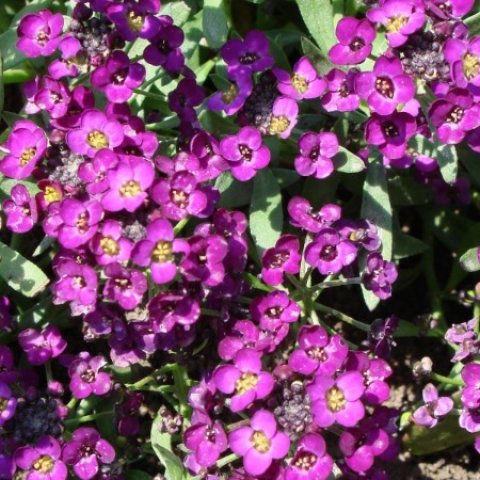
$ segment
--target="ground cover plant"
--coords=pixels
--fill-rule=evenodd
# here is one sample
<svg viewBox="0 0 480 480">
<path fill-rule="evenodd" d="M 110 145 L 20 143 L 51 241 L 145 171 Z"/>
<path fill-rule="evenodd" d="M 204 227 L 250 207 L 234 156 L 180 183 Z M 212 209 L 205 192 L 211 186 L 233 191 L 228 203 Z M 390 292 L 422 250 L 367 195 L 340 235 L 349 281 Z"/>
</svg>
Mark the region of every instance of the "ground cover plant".
<svg viewBox="0 0 480 480">
<path fill-rule="evenodd" d="M 0 480 L 143 479 L 301 479 L 476 478 L 480 451 L 480 255 L 480 166 L 480 12 L 474 0 L 173 0 L 6 0 L 0 3 L 0 143 Z M 443 472 L 423 466 L 448 462 Z"/>
</svg>

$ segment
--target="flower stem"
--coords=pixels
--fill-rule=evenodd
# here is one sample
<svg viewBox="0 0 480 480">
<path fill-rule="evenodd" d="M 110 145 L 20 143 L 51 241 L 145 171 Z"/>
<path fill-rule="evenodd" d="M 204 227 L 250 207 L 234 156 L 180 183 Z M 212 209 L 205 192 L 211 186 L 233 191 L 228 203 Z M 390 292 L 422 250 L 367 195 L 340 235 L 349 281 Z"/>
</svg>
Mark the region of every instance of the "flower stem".
<svg viewBox="0 0 480 480">
<path fill-rule="evenodd" d="M 463 386 L 464 384 L 463 380 L 457 379 L 453 379 L 449 377 L 439 374 L 432 372 L 431 371 L 430 376 L 430 377 L 434 380 L 441 383 L 450 385 Z"/>
<path fill-rule="evenodd" d="M 313 306 L 314 310 L 318 311 L 332 315 L 336 317 L 340 320 L 365 332 L 367 332 L 370 330 L 370 326 L 351 317 L 339 311 L 325 305 L 318 303 L 314 303 Z"/>
<path fill-rule="evenodd" d="M 103 411 L 105 412 L 101 412 L 93 414 L 86 415 L 78 418 L 74 418 L 65 420 L 64 423 L 67 426 L 76 425 L 80 423 L 84 423 L 96 420 L 96 419 L 109 415 L 114 415 L 115 411 Z"/>
<path fill-rule="evenodd" d="M 149 92 L 139 89 L 135 89 L 134 92 L 139 95 L 142 95 L 153 100 L 156 100 L 165 103 L 165 99 L 164 96 Z"/>
</svg>

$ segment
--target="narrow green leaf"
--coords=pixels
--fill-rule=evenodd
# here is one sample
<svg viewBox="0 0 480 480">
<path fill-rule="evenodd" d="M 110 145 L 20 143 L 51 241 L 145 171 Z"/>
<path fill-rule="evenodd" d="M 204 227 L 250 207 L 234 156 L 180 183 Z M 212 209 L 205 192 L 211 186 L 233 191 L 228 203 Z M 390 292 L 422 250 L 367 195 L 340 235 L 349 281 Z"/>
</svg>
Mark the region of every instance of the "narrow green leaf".
<svg viewBox="0 0 480 480">
<path fill-rule="evenodd" d="M 133 469 L 132 469 L 128 471 L 127 476 L 127 480 L 152 480 L 152 476 L 141 470 Z"/>
<path fill-rule="evenodd" d="M 335 166 L 335 169 L 343 173 L 357 173 L 362 171 L 366 169 L 365 162 L 359 157 L 342 146 L 340 145 L 338 154 L 333 158 L 333 162 Z"/>
<path fill-rule="evenodd" d="M 304 53 L 309 59 L 312 64 L 320 75 L 324 75 L 330 71 L 333 67 L 333 65 L 328 58 L 322 53 L 320 49 L 313 44 L 308 38 L 302 36 L 301 41 L 302 49 Z"/>
<path fill-rule="evenodd" d="M 203 19 L 202 26 L 203 24 L 203 32 L 209 46 L 214 49 L 218 49 L 224 44 L 227 39 L 229 29 L 226 8 L 226 3 L 222 0 L 204 0 Z"/>
<path fill-rule="evenodd" d="M 258 172 L 254 179 L 252 199 L 250 210 L 250 231 L 260 256 L 267 249 L 273 247 L 281 234 L 283 223 L 282 199 L 278 183 L 274 175 L 270 169 L 265 169 Z"/>
<path fill-rule="evenodd" d="M 394 240 L 393 256 L 394 260 L 398 260 L 420 254 L 424 252 L 429 248 L 427 244 L 416 238 L 409 235 L 404 234 L 401 232 L 399 232 L 394 235 L 395 242 Z"/>
<path fill-rule="evenodd" d="M 3 62 L 2 53 L 0 49 L 0 114 L 2 113 L 4 106 L 4 77 Z"/>
<path fill-rule="evenodd" d="M 466 271 L 472 272 L 480 270 L 479 251 L 478 247 L 475 247 L 468 250 L 462 255 L 460 259 L 460 263 Z"/>
<path fill-rule="evenodd" d="M 28 260 L 5 244 L 0 242 L 0 276 L 8 283 L 10 287 L 28 297 L 32 297 L 43 291 L 48 284 L 49 280 L 45 273 L 41 270 L 33 263 Z"/>
<path fill-rule="evenodd" d="M 245 182 L 241 182 L 234 179 L 230 172 L 224 172 L 215 180 L 215 188 L 217 188 L 221 194 L 219 205 L 220 206 L 228 209 L 235 208 L 249 204 L 251 200 L 253 188 L 253 181 Z"/>
<path fill-rule="evenodd" d="M 323 53 L 326 55 L 331 47 L 336 43 L 336 39 L 334 31 L 334 26 L 333 9 L 331 0 L 295 0 L 298 6 L 302 17 L 308 30 Z"/>
</svg>

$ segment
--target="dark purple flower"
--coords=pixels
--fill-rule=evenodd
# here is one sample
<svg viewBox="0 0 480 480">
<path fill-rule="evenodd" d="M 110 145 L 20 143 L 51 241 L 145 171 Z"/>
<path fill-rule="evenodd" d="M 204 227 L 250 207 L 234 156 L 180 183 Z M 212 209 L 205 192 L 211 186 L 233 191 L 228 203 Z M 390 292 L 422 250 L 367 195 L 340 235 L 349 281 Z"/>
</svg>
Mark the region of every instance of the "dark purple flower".
<svg viewBox="0 0 480 480">
<path fill-rule="evenodd" d="M 0 160 L 0 172 L 6 176 L 17 179 L 23 179 L 29 176 L 33 171 L 36 165 L 45 154 L 47 146 L 47 139 L 44 130 L 40 128 L 30 120 L 19 120 L 14 125 L 6 142 L 1 146 L 7 154 Z"/>
<path fill-rule="evenodd" d="M 390 297 L 392 292 L 392 284 L 396 281 L 398 274 L 395 264 L 392 262 L 387 261 L 382 258 L 381 254 L 375 252 L 369 254 L 367 258 L 365 270 L 362 274 L 362 282 L 366 289 L 370 290 L 380 299 L 384 300 Z"/>
<path fill-rule="evenodd" d="M 31 328 L 24 330 L 19 334 L 18 339 L 19 344 L 23 351 L 26 353 L 29 363 L 33 365 L 42 365 L 52 358 L 59 356 L 65 350 L 67 343 L 63 338 L 58 328 L 54 325 L 49 325 L 41 331 Z"/>
<path fill-rule="evenodd" d="M 188 123 L 196 121 L 197 115 L 194 107 L 200 105 L 203 101 L 205 97 L 204 91 L 202 87 L 198 85 L 194 78 L 185 78 L 179 82 L 178 86 L 168 95 L 168 106 L 173 112 L 177 113 L 181 120 Z"/>
<path fill-rule="evenodd" d="M 96 475 L 103 464 L 111 464 L 115 458 L 115 451 L 111 445 L 105 440 L 100 435 L 95 429 L 87 427 L 81 427 L 73 432 L 71 440 L 64 445 L 62 455 L 62 460 L 68 465 L 73 465 L 73 470 L 76 476 L 82 480 L 89 480 Z"/>
<path fill-rule="evenodd" d="M 355 89 L 358 95 L 363 99 L 367 101 L 371 110 L 381 115 L 390 115 L 395 111 L 400 104 L 405 104 L 414 97 L 415 87 L 412 78 L 404 73 L 401 62 L 397 57 L 390 58 L 384 55 L 378 58 L 374 66 L 373 72 L 363 72 L 358 74 L 355 79 Z"/>
<path fill-rule="evenodd" d="M 243 75 L 238 77 L 234 83 L 231 83 L 228 89 L 214 93 L 207 101 L 207 107 L 213 111 L 224 111 L 229 116 L 233 115 L 239 111 L 244 105 L 247 98 L 251 93 L 253 88 L 253 83 L 251 77 L 248 75 Z"/>
<path fill-rule="evenodd" d="M 59 118 L 51 119 L 51 124 L 57 128 L 63 130 L 67 130 L 79 127 L 83 112 L 94 109 L 95 103 L 95 99 L 92 91 L 83 85 L 76 86 L 71 93 L 66 114 Z"/>
<path fill-rule="evenodd" d="M 15 462 L 18 467 L 23 470 L 26 480 L 65 480 L 68 475 L 67 466 L 60 460 L 61 452 L 61 447 L 58 441 L 54 438 L 50 436 L 43 436 L 34 446 L 25 446 L 16 450 L 14 457 Z"/>
<path fill-rule="evenodd" d="M 229 441 L 231 450 L 238 455 L 243 457 L 243 464 L 246 471 L 257 478 L 269 468 L 273 460 L 282 459 L 287 455 L 290 445 L 290 440 L 286 434 L 277 430 L 277 426 L 273 414 L 266 410 L 258 410 L 253 416 L 250 422 L 250 426 L 241 427 L 232 431 L 229 436 Z"/>
<path fill-rule="evenodd" d="M 282 139 L 285 139 L 289 137 L 292 130 L 296 124 L 299 108 L 297 102 L 291 98 L 283 96 L 280 96 L 274 101 L 272 109 L 272 117 L 268 129 L 268 135 L 275 135 Z"/>
<path fill-rule="evenodd" d="M 0 345 L 0 382 L 6 384 L 10 384 L 14 382 L 18 377 L 18 373 L 15 367 L 13 355 L 12 351 L 5 345 Z"/>
<path fill-rule="evenodd" d="M 30 196 L 30 194 L 25 186 L 21 184 L 17 184 L 12 188 L 10 194 L 12 199 L 8 199 L 3 202 L 2 208 L 7 217 L 6 226 L 12 231 L 16 233 L 24 233 L 30 231 L 38 220 L 37 206 L 35 199 Z"/>
<path fill-rule="evenodd" d="M 424 388 L 422 392 L 423 400 L 425 404 L 414 411 L 412 415 L 413 421 L 417 424 L 429 428 L 433 428 L 437 425 L 438 421 L 447 415 L 453 409 L 453 400 L 449 397 L 439 397 L 437 390 L 433 384 L 429 383 Z"/>
<path fill-rule="evenodd" d="M 278 81 L 277 88 L 282 94 L 295 100 L 319 98 L 326 88 L 326 83 L 324 79 L 318 76 L 317 72 L 307 57 L 301 57 L 295 64 L 293 68 L 293 76 L 287 72 L 278 68 L 274 68 L 273 71 Z"/>
<path fill-rule="evenodd" d="M 247 126 L 240 129 L 237 134 L 224 137 L 220 144 L 220 153 L 230 165 L 232 174 L 235 178 L 241 181 L 247 181 L 254 177 L 257 171 L 266 167 L 270 161 L 270 150 L 262 142 L 262 135 L 256 128 Z"/>
<path fill-rule="evenodd" d="M 355 111 L 360 105 L 360 99 L 355 90 L 354 85 L 354 80 L 357 74 L 357 72 L 352 69 L 347 72 L 334 68 L 329 71 L 325 77 L 327 84 L 327 89 L 321 100 L 321 103 L 324 109 L 328 112 L 338 111 L 343 112 Z"/>
<path fill-rule="evenodd" d="M 137 307 L 142 300 L 144 295 L 148 288 L 147 280 L 142 272 L 124 267 L 117 263 L 111 263 L 105 267 L 104 271 L 108 278 L 103 290 L 104 297 L 108 299 L 117 302 L 124 310 L 131 310 Z"/>
<path fill-rule="evenodd" d="M 53 13 L 48 10 L 42 10 L 35 13 L 25 15 L 21 20 L 17 29 L 17 34 L 19 39 L 16 45 L 18 49 L 30 58 L 41 56 L 48 56 L 54 53 L 59 43 L 63 28 L 63 16 L 59 13 Z"/>
<path fill-rule="evenodd" d="M 306 198 L 295 196 L 289 201 L 288 208 L 288 212 L 290 216 L 290 223 L 294 226 L 304 229 L 311 233 L 317 233 L 324 228 L 329 226 L 341 218 L 341 207 L 333 204 L 327 204 L 321 207 L 318 211 L 314 211 L 312 206 Z"/>
<path fill-rule="evenodd" d="M 7 384 L 0 380 L 0 428 L 10 419 L 12 418 L 15 413 L 17 402 L 17 400 L 14 396 L 10 388 Z"/>
<path fill-rule="evenodd" d="M 392 347 L 396 345 L 393 338 L 393 335 L 399 324 L 399 319 L 393 315 L 385 319 L 377 319 L 370 325 L 370 329 L 368 333 L 368 339 L 369 349 L 376 355 L 383 358 L 388 358 L 390 355 Z"/>
<path fill-rule="evenodd" d="M 370 54 L 372 50 L 372 44 L 376 36 L 376 31 L 372 24 L 366 19 L 360 20 L 353 17 L 343 17 L 338 23 L 336 27 L 336 35 L 339 42 L 330 49 L 328 55 L 332 63 L 339 65 L 352 65 L 362 63 Z"/>
<path fill-rule="evenodd" d="M 439 18 L 445 20 L 451 18 L 460 18 L 467 14 L 473 7 L 475 2 L 474 0 L 427 0 L 426 3 L 428 10 Z"/>
<path fill-rule="evenodd" d="M 298 173 L 303 176 L 312 176 L 316 178 L 321 179 L 328 177 L 334 170 L 334 165 L 331 159 L 338 153 L 339 145 L 338 140 L 335 134 L 331 132 L 324 132 L 318 133 L 310 132 L 306 132 L 299 138 L 299 154 L 295 159 L 295 168 Z"/>
<path fill-rule="evenodd" d="M 287 234 L 280 237 L 273 248 L 268 249 L 263 253 L 262 260 L 262 268 L 261 277 L 263 281 L 269 285 L 276 286 L 283 282 L 284 273 L 295 275 L 300 272 L 300 267 L 301 255 L 299 254 L 300 242 L 296 236 Z"/>
<path fill-rule="evenodd" d="M 362 375 L 356 370 L 341 374 L 336 380 L 327 376 L 318 375 L 313 383 L 307 387 L 307 391 L 312 401 L 312 410 L 315 423 L 318 427 L 323 428 L 329 427 L 335 423 L 347 427 L 353 427 L 365 416 L 365 409 L 360 399 L 365 391 L 365 388 Z"/>
<path fill-rule="evenodd" d="M 362 247 L 366 250 L 370 252 L 378 250 L 381 246 L 381 243 L 376 226 L 368 220 L 360 219 L 356 221 L 346 220 L 341 220 L 335 224 L 335 227 L 343 237 Z"/>
<path fill-rule="evenodd" d="M 88 352 L 82 352 L 69 364 L 68 371 L 70 378 L 70 382 L 69 386 L 72 393 L 75 398 L 80 399 L 86 398 L 93 394 L 98 396 L 107 394 L 112 389 L 112 380 L 108 374 L 99 370 L 107 364 L 105 358 L 101 356 L 91 357 Z"/>
</svg>

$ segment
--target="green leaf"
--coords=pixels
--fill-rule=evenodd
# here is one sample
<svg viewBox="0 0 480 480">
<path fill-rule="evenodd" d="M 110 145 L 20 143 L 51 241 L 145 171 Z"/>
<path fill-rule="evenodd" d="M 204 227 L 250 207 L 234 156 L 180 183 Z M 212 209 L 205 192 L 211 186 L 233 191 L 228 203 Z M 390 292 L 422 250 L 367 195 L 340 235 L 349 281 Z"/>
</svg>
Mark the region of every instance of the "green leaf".
<svg viewBox="0 0 480 480">
<path fill-rule="evenodd" d="M 404 439 L 405 446 L 415 455 L 424 455 L 445 450 L 462 444 L 473 443 L 474 439 L 474 435 L 461 428 L 458 423 L 458 416 L 450 415 L 433 429 L 430 429 L 414 425 Z"/>
<path fill-rule="evenodd" d="M 1 50 L 0 51 L 0 114 L 2 113 L 4 106 L 4 79 L 3 60 Z"/>
<path fill-rule="evenodd" d="M 219 206 L 229 209 L 235 208 L 249 204 L 252 196 L 253 186 L 253 181 L 241 182 L 233 178 L 230 172 L 224 172 L 215 180 L 215 188 L 217 188 L 221 194 Z"/>
<path fill-rule="evenodd" d="M 190 15 L 191 9 L 185 1 L 176 0 L 166 4 L 162 5 L 161 14 L 164 15 L 169 15 L 173 20 L 176 26 L 182 26 L 188 19 Z"/>
<path fill-rule="evenodd" d="M 302 36 L 301 41 L 302 49 L 304 53 L 309 59 L 312 64 L 320 75 L 324 75 L 330 71 L 333 67 L 333 65 L 328 58 L 322 53 L 320 49 L 313 44 L 308 38 Z"/>
<path fill-rule="evenodd" d="M 274 175 L 270 169 L 265 169 L 258 172 L 254 179 L 253 190 L 249 221 L 250 225 L 250 232 L 260 256 L 267 249 L 273 247 L 281 234 L 283 225 L 283 220 L 282 199 L 278 183 Z"/>
<path fill-rule="evenodd" d="M 342 146 L 340 146 L 338 154 L 332 159 L 335 166 L 335 169 L 343 173 L 357 173 L 362 171 L 366 169 L 365 162 L 359 157 Z"/>
<path fill-rule="evenodd" d="M 224 44 L 227 39 L 229 29 L 226 8 L 226 3 L 222 0 L 204 0 L 203 19 L 202 26 L 203 24 L 203 32 L 209 46 L 214 49 L 219 49 Z"/>
<path fill-rule="evenodd" d="M 392 204 L 402 206 L 420 205 L 428 203 L 431 199 L 432 195 L 431 190 L 428 186 L 420 184 L 413 178 L 410 176 L 404 176 L 398 175 L 389 178 L 389 191 Z"/>
<path fill-rule="evenodd" d="M 416 238 L 406 234 L 399 232 L 394 234 L 394 239 L 395 237 L 393 252 L 393 259 L 398 260 L 420 254 L 424 252 L 429 248 L 427 244 Z"/>
<path fill-rule="evenodd" d="M 133 469 L 132 469 L 128 471 L 127 476 L 127 480 L 152 480 L 152 476 L 141 470 Z"/>
<path fill-rule="evenodd" d="M 308 30 L 323 53 L 326 55 L 330 49 L 336 42 L 336 37 L 334 31 L 334 26 L 333 9 L 331 0 L 295 0 L 298 6 L 302 17 Z"/>
<path fill-rule="evenodd" d="M 10 287 L 28 297 L 32 297 L 43 291 L 48 284 L 49 280 L 45 273 L 34 264 L 5 244 L 0 242 L 0 276 L 7 282 Z"/>
<path fill-rule="evenodd" d="M 480 270 L 479 251 L 477 247 L 467 250 L 460 258 L 460 263 L 465 270 L 469 272 L 472 272 Z"/>
<path fill-rule="evenodd" d="M 299 175 L 296 171 L 284 168 L 273 168 L 272 171 L 276 178 L 280 188 L 282 190 L 288 187 L 293 184 L 300 179 Z"/>
</svg>

